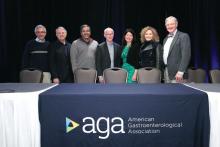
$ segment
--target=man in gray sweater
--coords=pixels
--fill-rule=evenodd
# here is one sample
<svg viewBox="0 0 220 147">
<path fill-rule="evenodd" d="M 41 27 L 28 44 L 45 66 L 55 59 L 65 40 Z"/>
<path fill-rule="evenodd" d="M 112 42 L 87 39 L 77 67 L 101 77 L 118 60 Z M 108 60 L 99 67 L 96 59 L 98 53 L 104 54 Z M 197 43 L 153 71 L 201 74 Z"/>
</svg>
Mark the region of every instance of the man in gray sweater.
<svg viewBox="0 0 220 147">
<path fill-rule="evenodd" d="M 98 42 L 92 39 L 91 36 L 91 30 L 89 25 L 85 24 L 81 26 L 80 29 L 81 38 L 79 38 L 72 43 L 70 51 L 70 55 L 72 67 L 73 73 L 74 73 L 76 69 L 81 68 L 89 68 L 96 69 L 95 62 L 95 54 L 98 43 Z"/>
</svg>

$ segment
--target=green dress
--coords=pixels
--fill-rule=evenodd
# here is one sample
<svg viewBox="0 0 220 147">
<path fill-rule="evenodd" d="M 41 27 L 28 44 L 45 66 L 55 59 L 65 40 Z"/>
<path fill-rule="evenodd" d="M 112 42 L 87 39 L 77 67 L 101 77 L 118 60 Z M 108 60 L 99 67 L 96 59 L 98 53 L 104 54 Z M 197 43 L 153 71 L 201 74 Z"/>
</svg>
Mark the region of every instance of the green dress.
<svg viewBox="0 0 220 147">
<path fill-rule="evenodd" d="M 127 83 L 134 83 L 134 80 L 133 82 L 132 77 L 135 71 L 135 68 L 131 65 L 128 63 L 127 62 L 127 57 L 130 46 L 125 46 L 123 49 L 121 56 L 121 57 L 123 61 L 123 63 L 122 68 L 126 70 L 128 72 Z"/>
</svg>

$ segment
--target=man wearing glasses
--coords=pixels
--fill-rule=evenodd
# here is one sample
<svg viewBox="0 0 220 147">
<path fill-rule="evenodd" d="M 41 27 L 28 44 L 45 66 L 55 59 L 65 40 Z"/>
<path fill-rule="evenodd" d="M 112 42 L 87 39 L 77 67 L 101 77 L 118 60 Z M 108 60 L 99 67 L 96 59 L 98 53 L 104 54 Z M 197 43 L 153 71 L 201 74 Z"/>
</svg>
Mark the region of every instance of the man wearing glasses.
<svg viewBox="0 0 220 147">
<path fill-rule="evenodd" d="M 22 64 L 22 69 L 38 69 L 43 71 L 43 83 L 50 83 L 49 63 L 48 60 L 48 50 L 49 42 L 45 40 L 46 33 L 46 29 L 45 26 L 41 25 L 37 25 L 34 30 L 36 37 L 36 38 L 29 41 L 27 43 L 24 50 Z"/>
<path fill-rule="evenodd" d="M 104 82 L 103 75 L 102 75 L 104 70 L 108 68 L 119 67 L 121 67 L 121 52 L 120 45 L 116 43 L 113 41 L 114 35 L 114 30 L 111 28 L 109 27 L 104 30 L 104 36 L 106 40 L 107 41 L 105 41 L 98 45 L 96 52 L 96 69 L 98 74 L 99 82 L 102 83 Z"/>
</svg>

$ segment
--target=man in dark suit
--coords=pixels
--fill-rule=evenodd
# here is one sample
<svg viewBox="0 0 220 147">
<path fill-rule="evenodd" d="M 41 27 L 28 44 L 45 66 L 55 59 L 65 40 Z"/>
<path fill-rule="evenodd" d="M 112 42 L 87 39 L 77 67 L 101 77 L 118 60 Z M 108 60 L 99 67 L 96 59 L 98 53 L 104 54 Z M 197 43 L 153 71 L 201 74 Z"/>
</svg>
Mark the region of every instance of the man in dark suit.
<svg viewBox="0 0 220 147">
<path fill-rule="evenodd" d="M 169 33 L 166 37 L 163 42 L 163 59 L 165 67 L 164 72 L 164 77 L 165 83 L 174 83 L 185 82 L 187 78 L 187 68 L 189 64 L 191 56 L 191 49 L 190 38 L 188 34 L 186 33 L 181 32 L 177 30 L 178 22 L 176 18 L 172 16 L 166 18 L 165 23 L 166 28 Z"/>
<path fill-rule="evenodd" d="M 69 83 L 73 82 L 73 76 L 71 67 L 70 56 L 70 49 L 71 45 L 70 43 L 66 41 L 67 33 L 66 29 L 63 27 L 59 27 L 56 29 L 56 33 L 57 41 L 53 42 L 50 46 L 49 54 L 51 75 L 52 75 L 52 82 L 57 84 L 62 83 Z"/>
<path fill-rule="evenodd" d="M 106 39 L 106 41 L 98 45 L 96 52 L 96 68 L 98 75 L 99 81 L 100 83 L 104 82 L 103 77 L 103 71 L 108 68 L 119 67 L 121 66 L 121 50 L 120 45 L 116 44 L 118 43 L 113 42 L 114 34 L 114 30 L 111 28 L 106 28 L 104 31 L 104 36 Z"/>
</svg>

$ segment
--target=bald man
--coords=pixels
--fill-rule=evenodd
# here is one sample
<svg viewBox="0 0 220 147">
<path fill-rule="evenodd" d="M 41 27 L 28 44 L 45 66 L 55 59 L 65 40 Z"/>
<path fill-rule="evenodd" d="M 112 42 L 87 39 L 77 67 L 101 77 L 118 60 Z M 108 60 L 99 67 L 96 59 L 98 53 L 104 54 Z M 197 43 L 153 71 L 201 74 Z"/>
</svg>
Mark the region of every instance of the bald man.
<svg viewBox="0 0 220 147">
<path fill-rule="evenodd" d="M 98 75 L 99 81 L 100 83 L 104 82 L 103 77 L 103 71 L 108 68 L 119 67 L 121 67 L 121 49 L 120 45 L 114 42 L 113 41 L 114 35 L 114 31 L 113 29 L 108 27 L 104 31 L 104 36 L 106 40 L 107 41 L 105 41 L 98 45 L 96 52 L 96 68 Z"/>
</svg>

